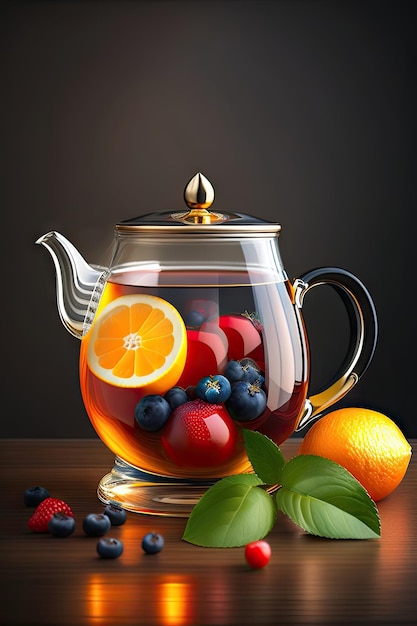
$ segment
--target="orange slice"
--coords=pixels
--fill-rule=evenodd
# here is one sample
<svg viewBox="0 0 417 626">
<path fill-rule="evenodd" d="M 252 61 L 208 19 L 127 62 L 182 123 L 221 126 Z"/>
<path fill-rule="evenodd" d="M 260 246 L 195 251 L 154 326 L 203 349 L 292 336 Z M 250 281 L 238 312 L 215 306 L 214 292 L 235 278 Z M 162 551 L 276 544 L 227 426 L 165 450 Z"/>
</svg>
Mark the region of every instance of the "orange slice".
<svg viewBox="0 0 417 626">
<path fill-rule="evenodd" d="M 177 382 L 184 368 L 187 350 L 187 338 L 185 325 L 179 312 L 168 302 L 158 297 L 144 294 L 132 294 L 117 298 L 107 305 L 98 315 L 91 328 L 88 339 L 87 361 L 90 368 L 97 377 L 110 384 L 120 387 L 146 387 L 146 393 L 163 393 Z"/>
</svg>

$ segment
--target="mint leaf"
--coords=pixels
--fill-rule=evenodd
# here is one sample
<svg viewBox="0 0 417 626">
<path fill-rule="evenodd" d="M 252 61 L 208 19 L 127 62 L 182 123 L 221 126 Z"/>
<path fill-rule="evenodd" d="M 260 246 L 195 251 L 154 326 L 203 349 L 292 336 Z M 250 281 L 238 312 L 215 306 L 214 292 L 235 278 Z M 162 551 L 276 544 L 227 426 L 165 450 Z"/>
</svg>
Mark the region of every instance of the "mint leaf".
<svg viewBox="0 0 417 626">
<path fill-rule="evenodd" d="M 222 478 L 208 489 L 193 508 L 187 523 L 182 539 L 193 544 L 206 547 L 237 547 L 265 537 L 273 528 L 276 518 L 276 512 L 275 500 L 262 488 L 263 482 L 254 474 L 241 474 Z"/>
<path fill-rule="evenodd" d="M 269 485 L 280 484 L 282 471 L 286 463 L 285 459 L 278 446 L 270 439 L 264 435 L 256 431 L 252 431 L 248 429 L 243 429 L 243 433 L 246 450 L 248 457 L 255 472 L 262 481 Z"/>
<path fill-rule="evenodd" d="M 333 461 L 313 455 L 301 455 L 293 458 L 284 467 L 281 477 L 281 487 L 275 495 L 278 509 L 287 515 L 298 525 L 311 534 L 329 538 L 350 539 L 367 539 L 380 537 L 380 520 L 376 505 L 362 486 L 348 471 Z"/>
</svg>

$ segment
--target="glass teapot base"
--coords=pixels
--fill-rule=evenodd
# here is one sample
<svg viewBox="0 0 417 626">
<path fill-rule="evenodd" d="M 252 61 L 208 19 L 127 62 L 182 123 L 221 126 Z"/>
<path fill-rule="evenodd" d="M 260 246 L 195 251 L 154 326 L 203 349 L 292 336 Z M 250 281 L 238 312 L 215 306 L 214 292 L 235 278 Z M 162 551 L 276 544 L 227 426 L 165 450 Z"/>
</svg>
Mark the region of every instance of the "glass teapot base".
<svg viewBox="0 0 417 626">
<path fill-rule="evenodd" d="M 117 503 L 128 511 L 152 515 L 179 517 L 189 517 L 193 507 L 204 493 L 216 480 L 195 481 L 191 479 L 182 479 L 150 474 L 137 469 L 126 463 L 120 458 L 116 457 L 114 466 L 111 471 L 102 478 L 97 489 L 97 495 L 104 504 Z"/>
</svg>

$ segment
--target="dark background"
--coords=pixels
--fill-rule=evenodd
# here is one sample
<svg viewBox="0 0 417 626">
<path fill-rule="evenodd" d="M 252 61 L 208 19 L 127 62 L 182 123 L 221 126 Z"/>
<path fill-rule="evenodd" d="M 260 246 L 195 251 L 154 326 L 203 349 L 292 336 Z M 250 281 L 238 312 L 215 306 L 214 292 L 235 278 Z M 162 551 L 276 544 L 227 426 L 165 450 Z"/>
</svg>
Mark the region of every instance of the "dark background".
<svg viewBox="0 0 417 626">
<path fill-rule="evenodd" d="M 2 437 L 95 437 L 84 410 L 78 386 L 78 341 L 66 332 L 59 319 L 55 299 L 55 275 L 51 256 L 34 241 L 52 228 L 66 235 L 90 262 L 98 262 L 111 241 L 115 222 L 154 210 L 183 209 L 182 188 L 197 171 L 202 171 L 216 187 L 216 209 L 238 210 L 282 223 L 280 250 L 291 280 L 315 266 L 336 265 L 355 273 L 371 291 L 379 316 L 379 340 L 373 362 L 356 387 L 338 406 L 366 406 L 387 413 L 409 437 L 417 437 L 415 409 L 416 334 L 414 292 L 416 181 L 416 34 L 413 2 L 261 1 L 196 2 L 1 2 L 1 139 L 2 277 Z M 316 290 L 310 293 L 304 308 L 313 350 L 313 380 L 317 384 L 338 356 L 337 304 Z"/>
</svg>

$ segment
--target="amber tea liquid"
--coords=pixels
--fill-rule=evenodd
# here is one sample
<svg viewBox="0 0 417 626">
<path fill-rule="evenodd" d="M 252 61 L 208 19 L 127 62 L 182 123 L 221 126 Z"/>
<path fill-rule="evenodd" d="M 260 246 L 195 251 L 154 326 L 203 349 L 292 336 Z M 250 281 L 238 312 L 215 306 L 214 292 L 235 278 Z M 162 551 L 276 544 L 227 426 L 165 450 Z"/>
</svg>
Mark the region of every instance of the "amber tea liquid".
<svg viewBox="0 0 417 626">
<path fill-rule="evenodd" d="M 241 427 L 251 428 L 263 433 L 279 444 L 286 440 L 294 430 L 303 412 L 307 391 L 308 367 L 308 348 L 305 344 L 303 324 L 298 310 L 292 302 L 292 288 L 288 282 L 274 282 L 262 275 L 249 277 L 246 273 L 212 272 L 178 273 L 174 272 L 156 273 L 130 272 L 113 276 L 106 284 L 95 318 L 97 320 L 106 304 L 121 296 L 140 293 L 153 295 L 168 301 L 181 314 L 187 329 L 187 355 L 184 369 L 176 384 L 186 389 L 195 386 L 201 377 L 223 372 L 228 360 L 249 358 L 255 361 L 265 378 L 264 389 L 267 395 L 267 408 L 261 416 L 250 422 L 235 421 L 238 435 L 233 455 L 224 465 L 178 466 L 165 456 L 161 442 L 161 431 L 154 433 L 144 431 L 135 421 L 135 408 L 140 399 L 149 393 L 145 387 L 131 388 L 112 385 L 98 378 L 89 368 L 87 355 L 90 331 L 82 339 L 80 357 L 80 385 L 85 406 L 92 424 L 104 444 L 116 455 L 128 463 L 144 471 L 165 476 L 201 479 L 214 478 L 251 470 L 244 448 Z"/>
</svg>

